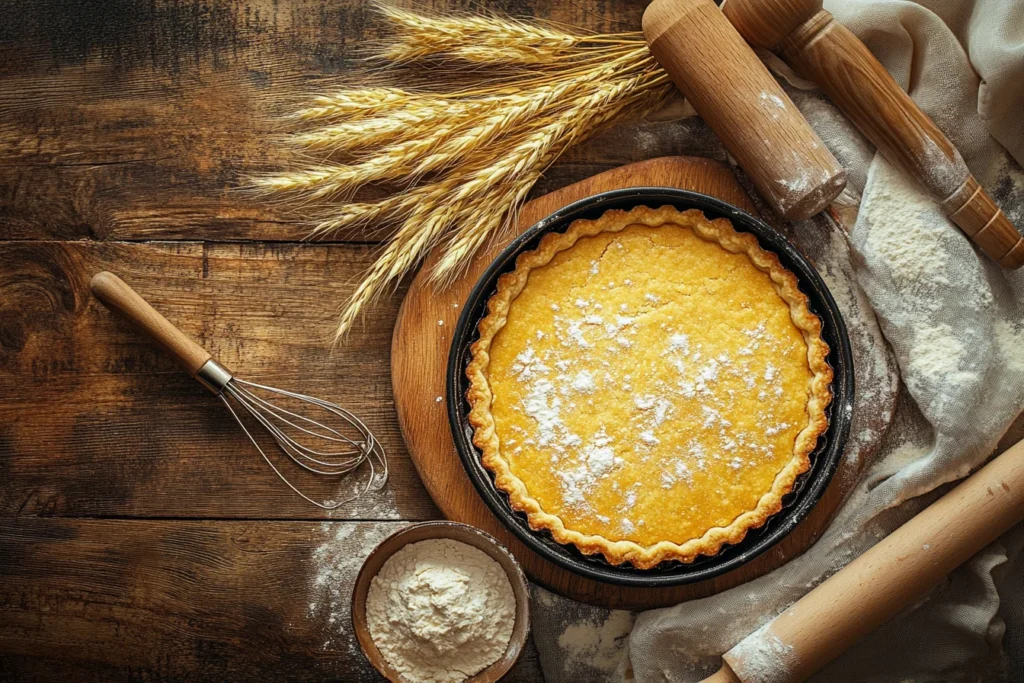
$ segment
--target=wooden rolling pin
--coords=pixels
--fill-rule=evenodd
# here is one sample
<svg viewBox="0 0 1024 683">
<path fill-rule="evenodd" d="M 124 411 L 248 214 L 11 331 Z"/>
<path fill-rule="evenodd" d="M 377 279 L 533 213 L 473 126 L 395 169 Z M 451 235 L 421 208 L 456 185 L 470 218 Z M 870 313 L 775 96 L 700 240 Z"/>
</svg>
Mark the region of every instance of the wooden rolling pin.
<svg viewBox="0 0 1024 683">
<path fill-rule="evenodd" d="M 762 629 L 723 655 L 723 668 L 704 682 L 725 683 L 793 683 L 802 681 L 938 584 L 946 575 L 1024 518 L 1024 441 L 1019 442 L 799 600 Z"/>
<path fill-rule="evenodd" d="M 825 209 L 846 185 L 845 172 L 776 81 L 712 0 L 655 0 L 643 14 L 643 30 L 652 53 L 699 114 L 717 135 L 769 204 L 784 218 L 791 220 L 807 218 Z"/>
<path fill-rule="evenodd" d="M 894 165 L 925 188 L 940 205 L 945 214 L 956 224 L 990 257 L 1004 267 L 1016 269 L 1024 263 L 1024 239 L 968 170 L 959 152 L 934 123 L 899 86 L 861 41 L 822 8 L 822 0 L 727 0 L 722 11 L 743 37 L 753 45 L 781 52 L 784 59 L 802 76 L 816 83 Z"/>
</svg>

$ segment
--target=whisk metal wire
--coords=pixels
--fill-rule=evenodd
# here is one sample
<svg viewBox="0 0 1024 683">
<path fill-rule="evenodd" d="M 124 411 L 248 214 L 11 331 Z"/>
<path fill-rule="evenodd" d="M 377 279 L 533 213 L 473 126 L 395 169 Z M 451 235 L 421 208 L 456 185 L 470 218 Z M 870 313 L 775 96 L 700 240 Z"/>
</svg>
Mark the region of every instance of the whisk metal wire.
<svg viewBox="0 0 1024 683">
<path fill-rule="evenodd" d="M 232 377 L 218 394 L 247 436 L 276 475 L 294 492 L 312 504 L 325 510 L 332 510 L 356 499 L 370 491 L 380 491 L 386 482 L 388 474 L 386 451 L 362 421 L 351 412 L 333 403 L 317 398 Z M 235 409 L 229 397 L 242 407 L 267 430 L 283 452 L 297 465 L 312 473 L 331 476 L 342 476 L 355 470 L 365 463 L 370 468 L 365 486 L 351 496 L 340 501 L 319 502 L 311 498 L 292 483 L 266 454 Z M 255 389 L 311 404 L 342 420 L 359 433 L 360 439 L 356 440 L 327 425 L 289 410 L 255 393 Z M 302 443 L 298 434 L 336 444 L 345 444 L 346 448 L 324 452 Z"/>
<path fill-rule="evenodd" d="M 197 380 L 223 402 L 249 439 L 277 476 L 294 492 L 310 503 L 324 510 L 334 510 L 372 490 L 380 491 L 386 483 L 388 474 L 387 453 L 364 423 L 351 412 L 333 403 L 314 397 L 240 379 L 212 358 L 211 354 L 171 323 L 120 278 L 110 272 L 99 272 L 91 279 L 90 288 L 94 295 L 107 306 L 133 323 L 155 340 Z M 245 423 L 240 412 L 247 413 L 266 429 L 286 456 L 299 466 L 311 473 L 339 477 L 351 473 L 366 463 L 369 471 L 365 486 L 344 500 L 323 503 L 313 499 L 291 482 L 266 453 Z M 312 405 L 325 413 L 331 421 L 341 421 L 335 427 L 293 411 L 276 402 L 280 398 Z"/>
</svg>

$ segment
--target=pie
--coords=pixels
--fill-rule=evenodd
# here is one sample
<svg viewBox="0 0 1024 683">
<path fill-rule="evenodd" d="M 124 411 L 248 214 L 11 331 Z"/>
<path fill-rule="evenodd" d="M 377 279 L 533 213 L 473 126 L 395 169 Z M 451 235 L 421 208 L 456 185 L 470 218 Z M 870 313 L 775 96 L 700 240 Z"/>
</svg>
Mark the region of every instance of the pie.
<svg viewBox="0 0 1024 683">
<path fill-rule="evenodd" d="M 667 560 L 690 561 L 736 543 L 778 511 L 798 476 L 810 468 L 809 456 L 826 427 L 832 375 L 819 318 L 812 313 L 794 275 L 751 234 L 736 231 L 727 219 L 708 220 L 700 211 L 637 207 L 629 211 L 611 210 L 595 220 L 576 220 L 565 233 L 545 234 L 536 249 L 520 254 L 512 271 L 501 276 L 478 330 L 467 372 L 474 444 L 513 508 L 524 513 L 533 530 L 547 530 L 558 543 L 571 544 L 585 554 L 602 554 L 609 562 L 647 569 Z"/>
</svg>

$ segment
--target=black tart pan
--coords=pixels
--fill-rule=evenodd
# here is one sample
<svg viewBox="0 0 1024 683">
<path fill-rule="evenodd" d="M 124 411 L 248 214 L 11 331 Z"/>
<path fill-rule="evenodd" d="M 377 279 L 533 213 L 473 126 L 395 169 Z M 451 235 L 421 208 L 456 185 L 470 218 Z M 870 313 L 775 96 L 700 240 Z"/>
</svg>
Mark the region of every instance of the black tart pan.
<svg viewBox="0 0 1024 683">
<path fill-rule="evenodd" d="M 488 507 L 524 544 L 548 560 L 565 569 L 588 578 L 612 584 L 642 587 L 664 587 L 697 582 L 717 577 L 739 567 L 768 550 L 792 531 L 820 499 L 838 466 L 849 434 L 854 394 L 854 377 L 851 349 L 846 327 L 833 297 L 818 272 L 786 238 L 764 222 L 723 201 L 702 194 L 672 188 L 644 187 L 616 190 L 594 195 L 562 208 L 528 229 L 497 256 L 471 291 L 455 330 L 447 365 L 447 408 L 454 442 L 467 473 Z M 751 530 L 739 544 L 725 546 L 713 557 L 701 556 L 689 564 L 671 560 L 645 571 L 626 563 L 618 566 L 608 563 L 601 555 L 584 555 L 573 546 L 557 544 L 548 531 L 532 531 L 524 514 L 511 509 L 507 495 L 495 487 L 493 476 L 482 464 L 480 451 L 472 444 L 473 429 L 468 422 L 469 406 L 465 398 L 468 382 L 464 373 L 471 357 L 470 346 L 478 337 L 478 324 L 486 312 L 486 303 L 495 291 L 498 276 L 514 269 L 518 254 L 534 249 L 545 232 L 564 232 L 576 219 L 594 219 L 611 209 L 628 210 L 641 204 L 654 208 L 669 205 L 681 210 L 700 209 L 710 220 L 721 216 L 730 220 L 736 230 L 754 234 L 762 247 L 777 254 L 783 265 L 797 276 L 802 291 L 809 297 L 809 308 L 823 320 L 822 337 L 830 349 L 828 360 L 834 372 L 833 399 L 827 411 L 829 425 L 811 455 L 812 467 L 797 479 L 793 491 L 783 499 L 783 508 L 760 528 Z"/>
</svg>

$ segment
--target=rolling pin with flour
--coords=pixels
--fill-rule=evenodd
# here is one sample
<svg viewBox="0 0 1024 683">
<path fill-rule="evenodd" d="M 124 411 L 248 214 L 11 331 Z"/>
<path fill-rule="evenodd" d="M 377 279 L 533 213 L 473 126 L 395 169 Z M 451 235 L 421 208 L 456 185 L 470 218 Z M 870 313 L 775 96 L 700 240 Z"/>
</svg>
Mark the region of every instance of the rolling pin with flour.
<svg viewBox="0 0 1024 683">
<path fill-rule="evenodd" d="M 949 573 L 1024 518 L 1024 441 L 1020 441 L 820 585 L 763 627 L 723 655 L 723 668 L 704 683 L 794 683 L 802 681 L 938 584 Z"/>
<path fill-rule="evenodd" d="M 824 210 L 846 185 L 845 172 L 768 70 L 712 0 L 660 0 L 651 4 L 643 15 L 643 31 L 651 52 L 694 108 L 718 137 L 764 198 L 785 220 L 797 220 L 807 218 Z"/>
<path fill-rule="evenodd" d="M 744 38 L 752 45 L 776 51 L 803 77 L 815 82 L 870 141 L 906 176 L 918 182 L 940 205 L 945 214 L 990 257 L 1004 267 L 1015 269 L 1024 264 L 1024 239 L 970 172 L 956 148 L 934 123 L 901 88 L 861 41 L 822 8 L 822 0 L 728 0 L 721 10 Z"/>
</svg>

